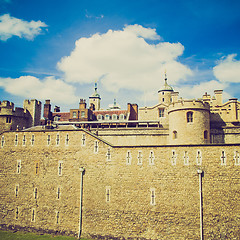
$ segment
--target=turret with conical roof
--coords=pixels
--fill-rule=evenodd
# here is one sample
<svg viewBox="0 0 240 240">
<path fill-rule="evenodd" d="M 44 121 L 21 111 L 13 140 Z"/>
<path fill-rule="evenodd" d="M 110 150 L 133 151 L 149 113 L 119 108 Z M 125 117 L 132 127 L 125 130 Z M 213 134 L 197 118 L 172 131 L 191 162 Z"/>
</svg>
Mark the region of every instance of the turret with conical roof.
<svg viewBox="0 0 240 240">
<path fill-rule="evenodd" d="M 94 107 L 93 111 L 94 110 L 100 110 L 100 100 L 101 100 L 100 96 L 97 91 L 97 82 L 95 82 L 95 88 L 94 86 L 95 91 L 94 92 L 89 98 L 89 103 L 90 107 L 92 104 Z"/>
<path fill-rule="evenodd" d="M 162 103 L 168 105 L 171 103 L 171 96 L 174 91 L 172 87 L 169 84 L 168 86 L 167 79 L 167 75 L 165 71 L 165 79 L 164 79 L 165 81 L 164 86 L 158 91 L 159 99 L 159 103 Z"/>
</svg>

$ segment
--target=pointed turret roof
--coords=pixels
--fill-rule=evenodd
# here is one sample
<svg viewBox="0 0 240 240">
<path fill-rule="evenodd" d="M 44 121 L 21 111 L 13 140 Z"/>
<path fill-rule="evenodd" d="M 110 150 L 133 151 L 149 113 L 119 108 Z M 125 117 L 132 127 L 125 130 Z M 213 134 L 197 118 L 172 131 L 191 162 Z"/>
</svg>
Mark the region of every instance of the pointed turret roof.
<svg viewBox="0 0 240 240">
<path fill-rule="evenodd" d="M 172 87 L 169 85 L 168 86 L 167 79 L 167 75 L 165 71 L 165 82 L 163 88 L 162 86 L 162 90 L 161 88 L 158 92 L 163 91 L 172 91 L 173 92 L 174 91 Z"/>
<path fill-rule="evenodd" d="M 89 98 L 99 98 L 100 100 L 100 96 L 97 91 L 97 82 L 95 82 L 95 89 L 94 87 L 95 91 L 94 92 Z"/>
</svg>

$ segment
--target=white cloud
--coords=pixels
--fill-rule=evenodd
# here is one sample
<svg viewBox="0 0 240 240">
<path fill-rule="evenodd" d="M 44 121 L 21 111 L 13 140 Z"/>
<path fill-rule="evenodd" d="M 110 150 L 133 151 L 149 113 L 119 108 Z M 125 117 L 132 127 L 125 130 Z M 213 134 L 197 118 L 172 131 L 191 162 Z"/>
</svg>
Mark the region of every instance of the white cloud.
<svg viewBox="0 0 240 240">
<path fill-rule="evenodd" d="M 14 17 L 12 17 L 8 14 L 3 14 L 5 15 L 0 16 L 0 40 L 5 41 L 13 36 L 17 36 L 21 38 L 25 38 L 29 40 L 31 40 L 41 33 L 43 27 L 47 27 L 47 26 L 44 22 L 38 21 L 32 21 L 28 22 Z"/>
<path fill-rule="evenodd" d="M 236 83 L 240 83 L 240 61 L 238 61 L 234 58 L 238 55 L 236 54 L 231 54 L 221 60 L 213 69 L 214 74 L 217 79 L 222 82 Z"/>
<path fill-rule="evenodd" d="M 66 81 L 71 82 L 77 82 L 81 84 L 94 82 L 96 80 L 100 79 L 103 86 L 106 90 L 116 92 L 120 89 L 133 89 L 142 91 L 147 90 L 159 89 L 163 85 L 164 73 L 166 68 L 168 72 L 169 83 L 174 84 L 192 74 L 192 71 L 186 66 L 180 63 L 177 58 L 183 54 L 184 49 L 183 45 L 179 43 L 160 42 L 151 44 L 146 40 L 159 40 L 162 38 L 157 34 L 155 29 L 145 28 L 139 25 L 126 26 L 123 30 L 114 31 L 110 30 L 104 34 L 95 34 L 88 38 L 81 38 L 75 42 L 75 49 L 71 52 L 70 56 L 63 57 L 58 64 L 58 68 L 64 72 Z"/>
<path fill-rule="evenodd" d="M 202 82 L 198 83 L 200 84 L 192 85 L 182 85 L 174 89 L 175 91 L 179 91 L 180 98 L 182 95 L 184 99 L 193 99 L 202 98 L 203 94 L 207 93 L 206 92 L 212 96 L 214 95 L 214 90 L 221 90 L 226 88 L 228 84 L 219 82 L 220 81 L 214 80 L 210 80 L 212 81 Z M 224 92 L 224 99 L 227 99 L 231 97 L 227 92 Z"/>
<path fill-rule="evenodd" d="M 60 79 L 56 79 L 53 77 L 47 77 L 42 80 L 32 76 L 23 76 L 14 79 L 12 78 L 0 78 L 0 87 L 3 87 L 7 93 L 26 98 L 35 98 L 39 100 L 51 99 L 53 102 L 60 103 L 67 103 L 69 104 L 74 103 L 78 100 L 74 93 L 75 89 L 74 87 L 67 84 Z"/>
</svg>

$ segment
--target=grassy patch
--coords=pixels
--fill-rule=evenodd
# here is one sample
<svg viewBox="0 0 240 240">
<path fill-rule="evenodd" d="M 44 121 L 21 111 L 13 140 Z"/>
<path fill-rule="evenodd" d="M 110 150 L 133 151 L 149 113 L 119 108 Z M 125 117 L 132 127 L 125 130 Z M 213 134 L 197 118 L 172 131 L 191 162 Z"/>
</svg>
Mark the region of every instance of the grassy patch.
<svg viewBox="0 0 240 240">
<path fill-rule="evenodd" d="M 17 232 L 5 231 L 0 231 L 0 239 L 3 240 L 75 240 L 77 239 L 73 237 L 63 236 L 55 236 L 47 234 L 41 235 L 36 234 L 32 233 Z"/>
</svg>

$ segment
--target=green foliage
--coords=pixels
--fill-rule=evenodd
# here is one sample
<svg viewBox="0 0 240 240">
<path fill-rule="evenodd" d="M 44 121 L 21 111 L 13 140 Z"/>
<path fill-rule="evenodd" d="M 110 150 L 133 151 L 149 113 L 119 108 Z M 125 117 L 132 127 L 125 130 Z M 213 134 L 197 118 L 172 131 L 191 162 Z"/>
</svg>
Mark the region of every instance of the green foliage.
<svg viewBox="0 0 240 240">
<path fill-rule="evenodd" d="M 3 240 L 75 240 L 77 239 L 73 237 L 63 236 L 55 236 L 46 234 L 42 235 L 40 235 L 32 233 L 17 232 L 5 231 L 0 231 L 0 239 Z"/>
</svg>

